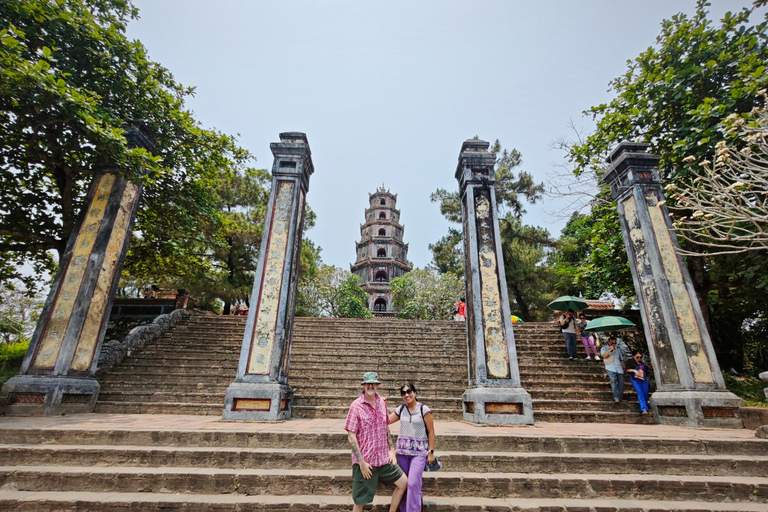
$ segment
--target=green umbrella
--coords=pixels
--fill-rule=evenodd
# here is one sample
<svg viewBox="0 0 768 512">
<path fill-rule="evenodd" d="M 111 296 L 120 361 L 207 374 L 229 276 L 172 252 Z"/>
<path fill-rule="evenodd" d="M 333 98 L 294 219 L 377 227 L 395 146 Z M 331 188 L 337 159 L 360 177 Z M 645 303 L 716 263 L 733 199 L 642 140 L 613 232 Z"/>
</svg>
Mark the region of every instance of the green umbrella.
<svg viewBox="0 0 768 512">
<path fill-rule="evenodd" d="M 612 316 L 605 316 L 590 321 L 584 330 L 591 332 L 602 332 L 631 329 L 636 325 L 623 317 Z"/>
<path fill-rule="evenodd" d="M 548 304 L 549 308 L 556 311 L 565 311 L 572 309 L 575 311 L 580 311 L 586 309 L 588 306 L 587 302 L 582 298 L 571 296 L 562 296 Z"/>
</svg>

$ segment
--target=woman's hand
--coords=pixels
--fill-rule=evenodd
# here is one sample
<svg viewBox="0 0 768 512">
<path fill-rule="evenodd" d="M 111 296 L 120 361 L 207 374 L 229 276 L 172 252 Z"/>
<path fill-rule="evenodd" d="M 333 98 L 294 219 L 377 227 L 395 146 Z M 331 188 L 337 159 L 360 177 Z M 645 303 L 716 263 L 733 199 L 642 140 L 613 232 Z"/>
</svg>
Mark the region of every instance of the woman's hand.
<svg viewBox="0 0 768 512">
<path fill-rule="evenodd" d="M 427 457 L 429 464 L 430 464 L 434 463 L 435 459 L 435 457 L 433 453 L 429 452 Z"/>
</svg>

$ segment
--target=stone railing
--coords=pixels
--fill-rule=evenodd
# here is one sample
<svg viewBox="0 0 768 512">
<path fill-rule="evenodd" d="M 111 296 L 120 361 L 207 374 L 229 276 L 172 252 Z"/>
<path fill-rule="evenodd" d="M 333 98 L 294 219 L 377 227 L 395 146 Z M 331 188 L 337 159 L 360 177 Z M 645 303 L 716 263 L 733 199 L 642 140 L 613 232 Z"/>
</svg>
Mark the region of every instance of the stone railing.
<svg viewBox="0 0 768 512">
<path fill-rule="evenodd" d="M 177 309 L 169 313 L 158 316 L 149 324 L 133 328 L 122 341 L 116 340 L 105 341 L 99 357 L 98 370 L 103 371 L 111 368 L 122 361 L 126 355 L 130 355 L 134 351 L 140 349 L 149 341 L 155 340 L 179 323 L 189 318 L 190 314 L 186 309 Z"/>
</svg>

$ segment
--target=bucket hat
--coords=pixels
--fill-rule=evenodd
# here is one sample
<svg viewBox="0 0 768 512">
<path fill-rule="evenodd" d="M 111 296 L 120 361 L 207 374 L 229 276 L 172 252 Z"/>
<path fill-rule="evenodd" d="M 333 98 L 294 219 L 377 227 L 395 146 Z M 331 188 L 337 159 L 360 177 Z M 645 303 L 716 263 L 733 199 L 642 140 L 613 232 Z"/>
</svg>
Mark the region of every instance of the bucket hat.
<svg viewBox="0 0 768 512">
<path fill-rule="evenodd" d="M 363 384 L 380 384 L 380 381 L 378 379 L 378 374 L 375 372 L 366 372 L 363 377 L 362 385 Z"/>
</svg>

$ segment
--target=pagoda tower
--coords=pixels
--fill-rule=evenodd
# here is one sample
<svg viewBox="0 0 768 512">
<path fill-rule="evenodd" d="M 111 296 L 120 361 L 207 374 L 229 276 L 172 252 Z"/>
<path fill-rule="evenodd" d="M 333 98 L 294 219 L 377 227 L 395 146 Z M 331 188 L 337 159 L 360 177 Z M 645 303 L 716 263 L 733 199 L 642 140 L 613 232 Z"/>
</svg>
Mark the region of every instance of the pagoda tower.
<svg viewBox="0 0 768 512">
<path fill-rule="evenodd" d="M 351 271 L 362 279 L 364 288 L 369 296 L 367 303 L 368 309 L 378 316 L 394 316 L 395 312 L 392 307 L 390 281 L 412 270 L 407 260 L 408 244 L 403 242 L 403 227 L 399 222 L 401 213 L 396 207 L 397 196 L 382 186 L 374 193 L 369 195 L 369 207 L 365 211 L 365 223 L 361 225 L 361 239 L 356 245 L 356 261 L 351 267 Z"/>
</svg>

